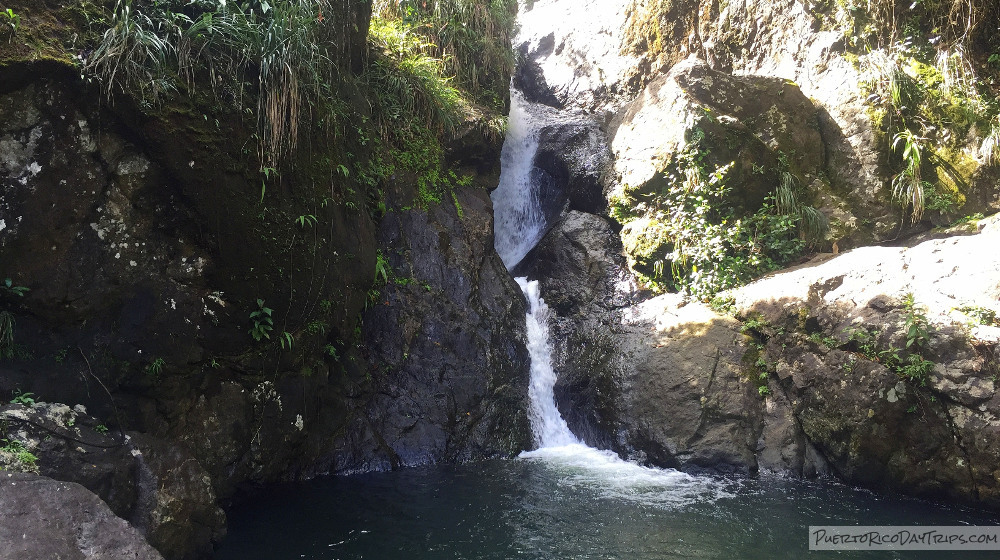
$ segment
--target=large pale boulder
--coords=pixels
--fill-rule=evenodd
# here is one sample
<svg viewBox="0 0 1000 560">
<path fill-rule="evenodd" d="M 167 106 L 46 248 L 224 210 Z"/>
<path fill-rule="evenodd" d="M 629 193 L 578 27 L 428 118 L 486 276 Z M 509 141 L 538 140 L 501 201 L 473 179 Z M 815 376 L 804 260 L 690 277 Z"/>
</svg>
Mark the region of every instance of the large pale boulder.
<svg viewBox="0 0 1000 560">
<path fill-rule="evenodd" d="M 996 217 L 971 230 L 920 238 L 904 246 L 859 248 L 838 256 L 825 255 L 797 268 L 772 275 L 720 298 L 737 318 L 675 295 L 663 295 L 622 310 L 589 353 L 600 349 L 603 359 L 591 360 L 586 370 L 570 369 L 566 380 L 560 379 L 564 400 L 584 408 L 569 416 L 571 428 L 622 453 L 654 464 L 691 470 L 744 471 L 769 470 L 803 476 L 829 473 L 849 483 L 925 497 L 1000 507 L 1000 396 L 997 391 L 999 330 L 993 317 L 1000 311 L 1000 257 L 992 249 L 1000 240 Z M 927 342 L 908 347 L 913 319 L 926 319 Z M 924 370 L 907 369 L 910 354 L 920 355 Z"/>
</svg>

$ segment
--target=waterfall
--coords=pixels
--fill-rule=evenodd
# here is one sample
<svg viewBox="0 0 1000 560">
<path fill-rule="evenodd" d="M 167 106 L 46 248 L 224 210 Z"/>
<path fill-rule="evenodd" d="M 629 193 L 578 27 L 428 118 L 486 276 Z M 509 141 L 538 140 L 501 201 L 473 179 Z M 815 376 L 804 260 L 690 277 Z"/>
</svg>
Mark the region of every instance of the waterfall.
<svg viewBox="0 0 1000 560">
<path fill-rule="evenodd" d="M 529 417 L 537 450 L 521 452 L 521 459 L 540 461 L 564 474 L 568 483 L 585 485 L 605 495 L 654 504 L 678 504 L 717 499 L 727 494 L 720 484 L 701 477 L 694 477 L 672 469 L 649 468 L 620 458 L 612 451 L 595 449 L 584 444 L 573 434 L 557 409 L 554 398 L 554 386 L 558 376 L 552 364 L 549 336 L 549 310 L 541 296 L 539 282 L 520 277 L 516 279 L 529 305 L 526 315 L 527 346 L 530 358 Z M 532 170 L 541 124 L 547 116 L 530 108 L 520 93 L 511 89 L 511 112 L 502 153 L 500 185 L 492 194 L 495 223 L 495 248 L 509 270 L 522 260 L 546 232 L 546 220 L 537 186 L 532 181 Z"/>
<path fill-rule="evenodd" d="M 494 205 L 494 216 L 495 248 L 508 269 L 513 268 L 537 243 L 544 233 L 545 221 L 537 191 L 531 184 L 531 175 L 535 153 L 538 147 L 540 125 L 532 120 L 527 108 L 527 103 L 520 92 L 512 88 L 510 113 L 508 118 L 507 131 L 501 154 L 501 171 L 498 188 L 490 195 Z"/>
<path fill-rule="evenodd" d="M 541 448 L 563 446 L 580 442 L 569 430 L 567 423 L 561 416 L 555 404 L 553 390 L 556 379 L 556 375 L 551 363 L 551 350 L 548 338 L 548 308 L 540 296 L 538 281 L 529 281 L 524 276 L 516 279 L 527 299 L 530 307 L 526 317 L 528 348 L 531 363 L 529 392 L 530 408 L 529 417 L 536 443 Z"/>
</svg>

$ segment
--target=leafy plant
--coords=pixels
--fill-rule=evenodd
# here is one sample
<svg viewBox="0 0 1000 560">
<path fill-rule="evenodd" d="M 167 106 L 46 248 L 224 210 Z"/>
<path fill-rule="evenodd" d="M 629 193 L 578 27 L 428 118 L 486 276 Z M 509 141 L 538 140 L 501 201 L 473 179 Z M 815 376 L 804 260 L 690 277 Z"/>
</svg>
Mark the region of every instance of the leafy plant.
<svg viewBox="0 0 1000 560">
<path fill-rule="evenodd" d="M 998 321 L 998 315 L 996 311 L 992 309 L 979 306 L 964 306 L 957 309 L 959 311 L 967 315 L 979 324 L 991 326 L 1000 326 L 1000 321 Z"/>
<path fill-rule="evenodd" d="M 272 176 L 277 177 L 277 170 L 272 167 L 263 167 L 259 170 L 263 176 L 261 183 L 261 191 L 260 202 L 263 202 L 266 191 L 267 181 L 271 180 Z"/>
<path fill-rule="evenodd" d="M 311 226 L 315 226 L 317 223 L 317 219 L 315 215 L 310 214 L 308 215 L 301 215 L 296 219 L 296 223 L 301 227 Z"/>
<path fill-rule="evenodd" d="M 34 393 L 28 392 L 15 391 L 14 397 L 10 401 L 11 404 L 20 404 L 26 406 L 33 406 L 36 402 Z"/>
<path fill-rule="evenodd" d="M 294 338 L 292 334 L 284 330 L 279 338 L 280 345 L 283 350 L 291 350 L 293 346 Z"/>
<path fill-rule="evenodd" d="M 425 55 L 441 61 L 441 73 L 451 77 L 479 101 L 495 109 L 501 109 L 515 61 L 515 55 L 511 45 L 517 7 L 514 0 L 440 0 L 432 3 L 420 0 L 376 0 L 373 5 L 374 21 L 393 23 L 418 37 Z"/>
<path fill-rule="evenodd" d="M 902 145 L 902 159 L 904 163 L 904 169 L 895 175 L 892 180 L 892 187 L 893 197 L 905 208 L 912 208 L 911 218 L 914 223 L 919 221 L 924 211 L 925 194 L 925 183 L 921 177 L 921 160 L 922 144 L 926 139 L 918 136 L 908 129 L 904 129 L 895 135 L 893 142 L 893 150 Z"/>
<path fill-rule="evenodd" d="M 310 335 L 322 334 L 326 333 L 328 327 L 328 323 L 324 321 L 320 320 L 313 320 L 308 323 L 305 327 L 305 332 Z"/>
<path fill-rule="evenodd" d="M 374 282 L 377 284 L 385 285 L 392 274 L 391 266 L 383 253 L 379 250 L 376 254 L 376 260 Z"/>
<path fill-rule="evenodd" d="M 0 12 L 0 17 L 2 17 L 11 34 L 11 39 L 18 30 L 20 26 L 21 19 L 19 14 L 15 13 L 11 8 L 7 8 L 2 12 Z"/>
<path fill-rule="evenodd" d="M 259 342 L 264 339 L 270 339 L 270 333 L 273 329 L 272 309 L 265 306 L 263 299 L 257 299 L 256 301 L 258 308 L 254 311 L 250 313 L 249 318 L 253 324 L 250 333 L 254 340 Z"/>
<path fill-rule="evenodd" d="M 791 172 L 785 170 L 780 173 L 780 182 L 776 189 L 774 198 L 776 211 L 780 214 L 792 214 L 796 212 L 797 205 L 794 193 L 798 181 Z"/>
<path fill-rule="evenodd" d="M 23 286 L 14 285 L 12 278 L 5 278 L 0 286 L 0 292 L 19 297 L 23 297 L 30 289 Z"/>
<path fill-rule="evenodd" d="M 162 371 L 165 364 L 165 360 L 160 357 L 156 357 L 146 366 L 145 371 L 148 375 L 154 376 L 158 376 Z"/>
<path fill-rule="evenodd" d="M 904 363 L 899 366 L 899 372 L 901 376 L 910 381 L 922 385 L 926 385 L 929 375 L 933 370 L 934 366 L 934 362 L 926 359 L 918 354 L 910 354 Z"/>
<path fill-rule="evenodd" d="M 710 304 L 711 308 L 718 313 L 726 315 L 735 315 L 735 297 L 730 295 L 726 296 L 721 296 L 717 295 L 711 299 Z"/>
<path fill-rule="evenodd" d="M 310 103 L 320 104 L 325 86 L 338 80 L 346 49 L 340 49 L 328 34 L 345 32 L 323 24 L 322 12 L 331 13 L 329 0 L 251 0 L 243 2 L 189 2 L 182 4 L 175 0 L 160 0 L 148 8 L 139 9 L 133 0 L 116 0 L 112 25 L 105 33 L 99 46 L 85 64 L 85 70 L 100 78 L 109 97 L 114 91 L 136 92 L 141 100 L 156 103 L 163 95 L 184 87 L 194 91 L 196 74 L 205 73 L 211 77 L 212 86 L 227 85 L 224 89 L 242 99 L 245 74 L 256 74 L 259 157 L 264 166 L 277 168 L 282 158 L 295 150 L 298 138 L 299 124 L 308 120 Z"/>
<path fill-rule="evenodd" d="M 906 315 L 905 316 L 904 328 L 906 329 L 906 343 L 905 348 L 913 352 L 921 352 L 926 349 L 928 342 L 928 321 L 926 315 L 917 306 L 912 293 L 908 293 L 904 295 L 903 304 Z"/>
<path fill-rule="evenodd" d="M 5 465 L 5 469 L 24 472 L 32 472 L 37 473 L 38 469 L 37 465 L 38 457 L 29 451 L 23 443 L 17 440 L 9 439 L 0 440 L 3 444 L 0 448 L 0 458 Z"/>
<path fill-rule="evenodd" d="M 103 424 L 99 424 L 94 427 L 95 431 L 103 435 L 105 435 L 109 432 L 109 428 Z"/>
</svg>

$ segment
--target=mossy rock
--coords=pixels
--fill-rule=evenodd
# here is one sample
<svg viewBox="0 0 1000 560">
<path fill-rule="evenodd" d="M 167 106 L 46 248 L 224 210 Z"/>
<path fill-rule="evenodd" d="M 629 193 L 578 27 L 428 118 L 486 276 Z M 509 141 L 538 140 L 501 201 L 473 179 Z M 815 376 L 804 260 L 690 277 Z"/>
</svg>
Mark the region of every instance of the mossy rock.
<svg viewBox="0 0 1000 560">
<path fill-rule="evenodd" d="M 10 9 L 18 18 L 16 29 L 4 22 L 0 30 L 0 67 L 21 63 L 53 62 L 73 66 L 78 63 L 78 56 L 94 47 L 109 24 L 114 0 L 90 0 L 63 2 L 32 0 L 10 0 L 4 4 L 3 9 Z"/>
</svg>

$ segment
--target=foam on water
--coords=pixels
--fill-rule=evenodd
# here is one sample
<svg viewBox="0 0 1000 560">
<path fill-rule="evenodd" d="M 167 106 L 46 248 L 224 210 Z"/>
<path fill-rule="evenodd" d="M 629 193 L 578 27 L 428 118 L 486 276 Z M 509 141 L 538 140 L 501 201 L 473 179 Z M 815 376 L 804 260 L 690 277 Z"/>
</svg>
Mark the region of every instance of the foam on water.
<svg viewBox="0 0 1000 560">
<path fill-rule="evenodd" d="M 559 412 L 554 399 L 554 385 L 558 377 L 552 366 L 548 330 L 548 308 L 540 295 L 539 282 L 516 278 L 530 306 L 526 316 L 528 348 L 531 361 L 529 390 L 530 410 L 529 416 L 538 449 L 520 454 L 521 459 L 538 461 L 555 470 L 564 484 L 580 487 L 586 487 L 605 497 L 626 499 L 650 505 L 673 508 L 699 502 L 713 501 L 731 495 L 723 481 L 704 477 L 695 477 L 676 470 L 645 467 L 622 459 L 612 451 L 595 449 L 584 444 L 573 434 Z"/>
<path fill-rule="evenodd" d="M 713 502 L 721 498 L 731 497 L 735 495 L 732 481 L 690 475 L 676 470 L 647 467 L 622 459 L 612 451 L 596 449 L 579 443 L 555 447 L 545 447 L 532 451 L 521 452 L 520 459 L 539 461 L 558 472 L 565 484 L 577 487 L 586 487 L 607 498 L 625 499 L 656 507 L 677 508 L 696 503 Z"/>
</svg>

